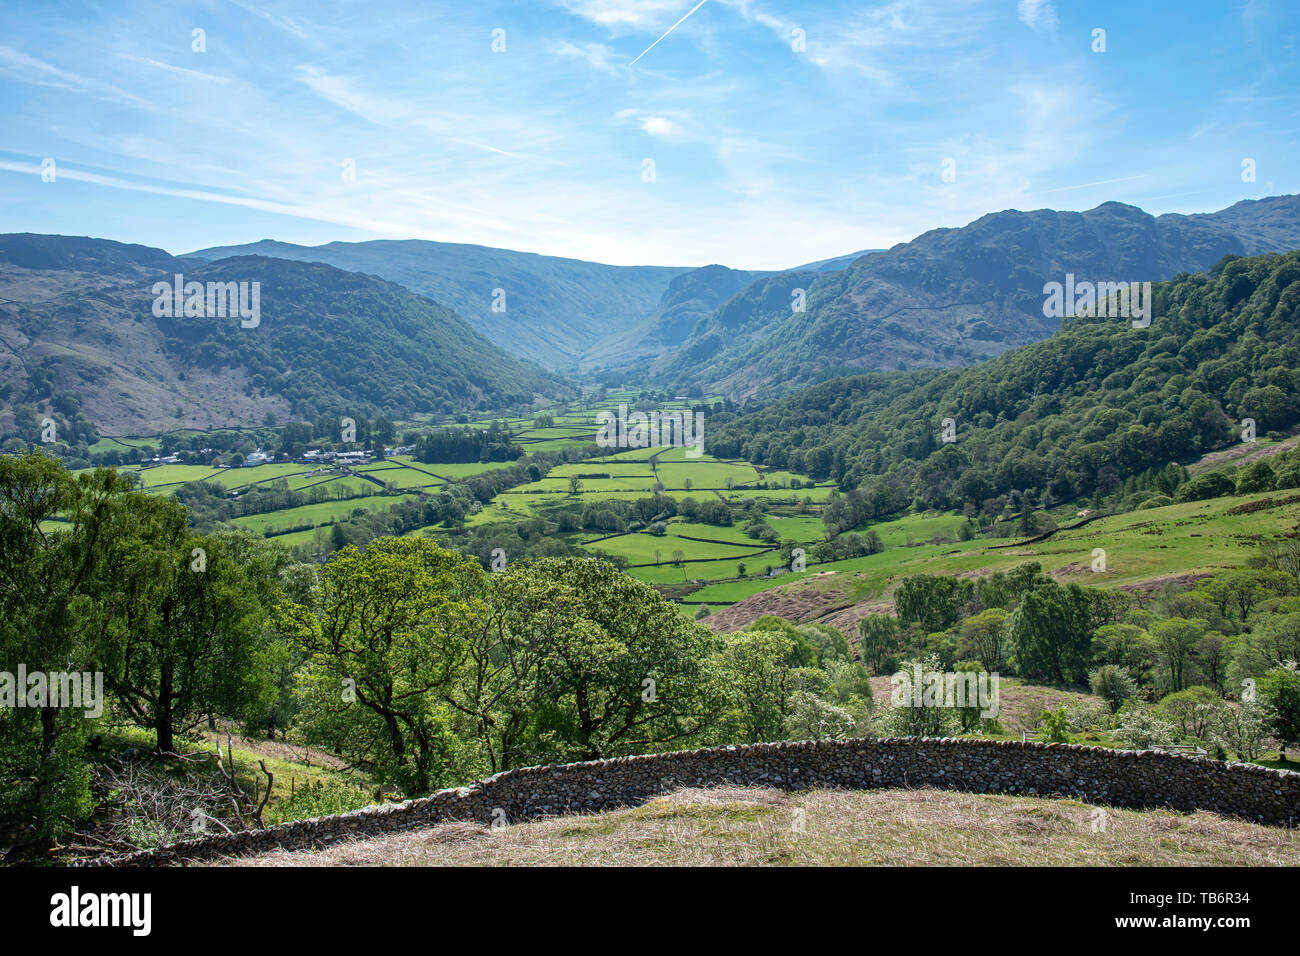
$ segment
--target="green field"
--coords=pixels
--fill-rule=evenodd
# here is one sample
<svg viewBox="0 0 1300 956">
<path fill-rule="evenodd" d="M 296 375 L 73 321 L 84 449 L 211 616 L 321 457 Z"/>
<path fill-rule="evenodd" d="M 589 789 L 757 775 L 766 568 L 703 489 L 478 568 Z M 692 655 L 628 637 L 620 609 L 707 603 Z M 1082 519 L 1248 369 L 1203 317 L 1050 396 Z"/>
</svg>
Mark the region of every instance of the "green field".
<svg viewBox="0 0 1300 956">
<path fill-rule="evenodd" d="M 827 536 L 820 514 L 835 486 L 789 488 L 792 478 L 804 484 L 805 476 L 668 448 L 602 449 L 595 457 L 554 466 L 544 478 L 508 489 L 465 519 L 468 529 L 537 517 L 553 519 L 557 509 L 582 509 L 608 501 L 631 503 L 654 494 L 659 486 L 674 499 L 723 500 L 736 511 L 734 525 L 720 527 L 673 517 L 659 536 L 637 525 L 620 534 L 582 533 L 569 536 L 582 548 L 621 560 L 631 575 L 653 584 L 684 589 L 688 613 L 702 604 L 717 609 L 774 586 L 832 587 L 853 601 L 885 595 L 908 573 L 983 574 L 1033 559 L 1060 576 L 1092 584 L 1118 585 L 1242 564 L 1260 536 L 1285 530 L 1300 517 L 1299 506 L 1286 506 L 1246 515 L 1226 516 L 1227 509 L 1261 495 L 1177 505 L 1103 518 L 1031 545 L 1016 545 L 1013 538 L 959 540 L 965 520 L 959 513 L 905 513 L 855 529 L 859 535 L 874 530 L 885 550 L 873 555 L 819 564 L 810 553 Z M 421 463 L 407 455 L 359 466 L 349 475 L 321 466 L 284 462 L 245 468 L 214 469 L 204 465 L 129 466 L 148 490 L 169 494 L 188 481 L 206 481 L 236 492 L 281 481 L 295 492 L 319 488 L 328 498 L 277 512 L 239 517 L 233 523 L 292 545 L 314 546 L 315 528 L 352 517 L 361 508 L 373 513 L 488 470 L 510 467 L 515 462 Z M 468 428 L 505 427 L 526 452 L 588 448 L 594 439 L 598 412 L 625 402 L 637 409 L 637 394 L 610 392 L 602 403 L 552 411 L 553 424 L 540 426 L 530 417 L 486 418 L 466 424 Z M 756 499 L 764 505 L 764 520 L 782 541 L 792 540 L 808 552 L 806 570 L 768 576 L 767 568 L 781 564 L 777 549 L 744 533 L 747 518 L 738 511 Z M 1094 548 L 1106 551 L 1106 572 L 1091 572 Z M 1063 525 L 1076 521 L 1072 509 L 1060 508 L 1055 517 Z M 446 527 L 413 529 L 412 534 L 445 533 Z M 128 447 L 148 439 L 104 440 Z M 580 481 L 576 494 L 569 489 L 573 477 Z M 683 403 L 667 402 L 658 408 L 680 407 Z M 359 496 L 338 501 L 338 494 Z"/>
<path fill-rule="evenodd" d="M 716 526 L 677 517 L 667 521 L 663 536 L 636 525 L 621 534 L 583 533 L 569 536 L 578 546 L 622 560 L 632 576 L 653 584 L 685 589 L 689 612 L 702 604 L 717 609 L 774 586 L 832 587 L 853 601 L 885 595 L 908 573 L 984 574 L 1032 559 L 1059 576 L 1091 584 L 1122 585 L 1242 564 L 1260 538 L 1295 525 L 1300 507 L 1294 504 L 1245 515 L 1225 515 L 1227 510 L 1264 494 L 1174 505 L 1102 518 L 1076 529 L 1059 531 L 1040 543 L 1020 545 L 1012 538 L 959 540 L 966 519 L 954 513 L 906 513 L 854 529 L 859 535 L 874 530 L 886 550 L 873 555 L 819 564 L 810 553 L 827 535 L 819 515 L 834 485 L 791 489 L 790 480 L 801 476 L 672 448 L 608 449 L 593 458 L 557 465 L 543 479 L 508 489 L 465 520 L 469 529 L 531 517 L 553 518 L 557 508 L 583 509 L 607 501 L 635 502 L 654 493 L 658 483 L 675 499 L 723 500 L 737 510 L 733 526 Z M 514 462 L 425 464 L 402 456 L 357 467 L 352 475 L 286 462 L 222 470 L 200 465 L 129 466 L 147 489 L 168 494 L 188 481 L 207 481 L 234 492 L 282 481 L 292 490 L 320 488 L 328 499 L 270 513 L 239 517 L 233 523 L 292 545 L 314 545 L 314 529 L 285 531 L 307 525 L 318 527 L 349 518 L 361 508 L 373 513 L 488 470 L 510 467 Z M 532 418 L 482 419 L 466 427 L 505 426 L 527 451 L 590 446 L 598 411 L 624 401 L 637 408 L 635 394 L 611 394 L 602 405 L 554 412 L 554 425 L 538 426 Z M 744 534 L 745 516 L 738 510 L 756 498 L 766 507 L 762 517 L 781 541 L 793 540 L 808 553 L 804 572 L 765 573 L 781 562 L 775 547 Z M 1094 548 L 1106 551 L 1106 572 L 1091 572 Z M 1077 521 L 1071 508 L 1060 508 L 1054 516 L 1061 525 Z M 418 534 L 447 531 L 442 526 L 411 531 Z M 576 495 L 570 491 L 570 478 L 580 481 Z M 382 486 L 403 494 L 382 494 Z M 359 496 L 338 501 L 339 493 Z"/>
<path fill-rule="evenodd" d="M 896 543 L 910 532 L 919 540 L 923 530 L 935 527 L 938 521 L 960 524 L 961 518 L 915 515 L 873 525 L 887 545 L 885 550 L 874 555 L 819 564 L 809 558 L 806 572 L 782 574 L 779 578 L 714 584 L 690 593 L 689 600 L 716 607 L 728 605 L 767 588 L 799 582 L 806 587 L 833 587 L 853 601 L 882 597 L 907 574 L 987 574 L 1033 560 L 1062 579 L 1087 585 L 1122 586 L 1244 565 L 1262 537 L 1288 532 L 1300 521 L 1300 502 L 1241 515 L 1227 515 L 1227 510 L 1258 499 L 1290 497 L 1288 492 L 1273 492 L 1186 503 L 1104 517 L 1074 530 L 1061 530 L 1040 543 L 1020 545 L 1012 538 L 905 547 Z M 1105 550 L 1105 571 L 1093 571 L 1094 549 Z"/>
<path fill-rule="evenodd" d="M 359 508 L 371 512 L 383 511 L 403 501 L 415 499 L 416 495 L 375 495 L 338 501 L 317 503 L 265 513 L 245 516 L 234 519 L 236 525 L 261 534 L 274 533 L 276 529 L 297 528 L 304 525 L 319 526 L 352 516 Z"/>
<path fill-rule="evenodd" d="M 685 560 L 695 561 L 721 558 L 741 560 L 747 560 L 757 552 L 767 550 L 768 546 L 755 542 L 748 544 L 726 544 L 688 540 L 669 534 L 659 536 L 648 534 L 629 533 L 593 542 L 588 546 L 625 557 L 631 566 L 670 562 L 673 552 L 681 550 Z"/>
<path fill-rule="evenodd" d="M 582 509 L 607 501 L 634 502 L 654 494 L 658 486 L 678 501 L 690 496 L 700 502 L 722 500 L 739 509 L 750 498 L 760 499 L 771 508 L 765 519 L 782 540 L 792 539 L 808 547 L 826 537 L 818 514 L 832 487 L 789 489 L 791 478 L 807 479 L 784 471 L 767 472 L 747 462 L 725 461 L 706 455 L 694 456 L 681 446 L 626 449 L 601 449 L 594 457 L 554 466 L 543 479 L 509 488 L 464 521 L 469 530 L 536 517 L 553 519 L 557 509 Z M 734 526 L 708 525 L 679 517 L 668 520 L 665 535 L 654 535 L 639 527 L 617 535 L 586 532 L 570 535 L 571 540 L 590 552 L 599 552 L 624 561 L 630 574 L 648 582 L 665 585 L 734 581 L 744 563 L 746 579 L 737 586 L 748 588 L 763 585 L 763 568 L 780 560 L 772 546 L 748 536 L 741 530 L 746 518 L 738 515 Z M 526 452 L 587 448 L 594 442 L 600 410 L 615 410 L 621 401 L 635 410 L 686 408 L 690 403 L 673 400 L 640 406 L 636 392 L 608 392 L 603 402 L 549 412 L 553 424 L 540 426 L 532 418 L 486 418 L 466 423 L 468 428 L 506 427 Z M 494 465 L 416 465 L 424 471 L 454 479 Z M 416 528 L 411 534 L 444 534 L 446 527 Z M 392 480 L 392 471 L 375 474 L 383 481 Z M 674 552 L 681 552 L 682 565 L 672 565 Z M 580 481 L 576 494 L 569 489 L 573 477 Z M 742 487 L 769 482 L 768 489 Z M 401 488 L 422 487 L 412 481 Z"/>
<path fill-rule="evenodd" d="M 143 487 L 147 489 L 154 489 L 187 482 L 208 480 L 224 474 L 227 469 L 215 469 L 207 465 L 170 464 L 141 468 L 124 468 L 120 471 L 133 471 L 139 478 Z M 251 473 L 257 469 L 247 469 Z"/>
</svg>

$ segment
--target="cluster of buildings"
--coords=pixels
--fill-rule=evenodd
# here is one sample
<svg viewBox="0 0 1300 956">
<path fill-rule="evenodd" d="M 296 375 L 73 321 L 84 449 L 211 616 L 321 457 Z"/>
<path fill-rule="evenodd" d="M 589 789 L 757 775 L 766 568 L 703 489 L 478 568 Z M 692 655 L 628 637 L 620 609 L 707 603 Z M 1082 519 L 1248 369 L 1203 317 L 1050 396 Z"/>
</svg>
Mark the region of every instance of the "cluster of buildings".
<svg viewBox="0 0 1300 956">
<path fill-rule="evenodd" d="M 317 448 L 307 450 L 299 459 L 290 459 L 306 464 L 318 465 L 324 463 L 329 463 L 336 466 L 353 466 L 365 464 L 375 458 L 372 451 L 327 451 Z M 242 463 L 242 467 L 254 467 L 275 461 L 275 453 L 258 449 L 248 454 Z M 179 453 L 166 456 L 157 456 L 140 460 L 140 464 L 144 466 L 174 464 L 182 463 Z M 415 445 L 404 445 L 384 449 L 385 457 L 414 453 Z M 210 448 L 198 450 L 197 455 L 204 460 L 211 460 L 213 456 L 226 454 Z"/>
<path fill-rule="evenodd" d="M 332 462 L 341 465 L 348 465 L 363 464 L 371 459 L 372 453 L 368 451 L 345 451 L 341 452 L 329 451 L 323 451 L 319 449 L 310 449 L 303 454 L 303 461 L 307 463 Z"/>
</svg>

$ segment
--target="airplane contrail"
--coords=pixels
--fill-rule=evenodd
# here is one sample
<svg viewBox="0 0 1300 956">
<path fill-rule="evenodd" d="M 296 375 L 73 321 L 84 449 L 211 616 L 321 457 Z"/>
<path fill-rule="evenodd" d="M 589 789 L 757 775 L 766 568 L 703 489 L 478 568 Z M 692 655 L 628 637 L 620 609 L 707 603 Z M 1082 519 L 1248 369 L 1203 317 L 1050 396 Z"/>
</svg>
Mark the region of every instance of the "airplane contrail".
<svg viewBox="0 0 1300 956">
<path fill-rule="evenodd" d="M 698 4 L 669 28 L 664 34 L 657 39 L 631 62 L 629 66 L 633 65 L 675 29 L 686 19 L 699 9 L 708 0 L 701 0 Z"/>
</svg>

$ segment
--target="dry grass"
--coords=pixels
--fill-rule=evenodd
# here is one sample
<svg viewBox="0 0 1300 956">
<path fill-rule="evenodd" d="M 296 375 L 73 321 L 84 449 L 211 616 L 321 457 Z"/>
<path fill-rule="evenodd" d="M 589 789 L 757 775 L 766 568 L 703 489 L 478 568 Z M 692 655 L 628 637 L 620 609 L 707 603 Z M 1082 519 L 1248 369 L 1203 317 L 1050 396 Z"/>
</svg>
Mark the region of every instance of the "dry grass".
<svg viewBox="0 0 1300 956">
<path fill-rule="evenodd" d="M 1205 812 L 1185 815 L 1161 811 L 1104 810 L 1105 830 L 1093 832 L 1094 807 L 1075 801 L 924 790 L 818 791 L 791 794 L 772 789 L 720 788 L 679 791 L 639 807 L 588 815 L 547 818 L 494 830 L 473 824 L 448 824 L 410 833 L 344 843 L 319 851 L 274 852 L 215 864 L 248 866 L 625 865 L 728 866 L 754 865 L 879 865 L 1300 866 L 1300 833 L 1238 821 Z"/>
</svg>

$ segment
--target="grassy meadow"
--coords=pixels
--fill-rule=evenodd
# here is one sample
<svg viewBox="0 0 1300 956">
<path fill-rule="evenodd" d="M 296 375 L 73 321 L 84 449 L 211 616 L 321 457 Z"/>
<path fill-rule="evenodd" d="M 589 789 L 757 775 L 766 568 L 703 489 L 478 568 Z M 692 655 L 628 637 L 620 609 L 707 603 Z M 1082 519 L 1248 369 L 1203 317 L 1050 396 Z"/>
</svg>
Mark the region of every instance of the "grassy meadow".
<svg viewBox="0 0 1300 956">
<path fill-rule="evenodd" d="M 682 409 L 687 402 L 644 403 L 634 391 L 610 391 L 604 398 L 527 417 L 485 418 L 465 422 L 462 428 L 504 427 L 526 454 L 588 448 L 588 457 L 553 467 L 543 478 L 505 489 L 463 521 L 468 531 L 535 518 L 553 520 L 558 511 L 616 501 L 633 502 L 661 491 L 677 500 L 726 501 L 736 515 L 733 525 L 708 524 L 679 515 L 664 522 L 661 534 L 642 526 L 618 533 L 580 532 L 565 535 L 585 551 L 621 560 L 628 574 L 663 589 L 680 602 L 684 614 L 718 610 L 772 587 L 830 589 L 850 602 L 886 598 L 896 583 L 910 573 L 979 575 L 1034 560 L 1059 578 L 1119 587 L 1242 564 L 1260 538 L 1292 527 L 1300 516 L 1300 504 L 1284 505 L 1244 515 L 1227 515 L 1229 509 L 1267 494 L 1236 496 L 1160 507 L 1098 518 L 1078 528 L 1063 528 L 1041 541 L 1020 545 L 1015 537 L 959 540 L 965 517 L 954 513 L 907 511 L 854 529 L 861 534 L 874 531 L 884 549 L 872 555 L 818 562 L 810 551 L 827 536 L 820 516 L 835 486 L 786 471 L 688 453 L 685 448 L 595 449 L 598 414 L 618 407 Z M 173 464 L 126 467 L 150 493 L 171 494 L 185 482 L 200 481 L 219 486 L 227 494 L 242 494 L 254 487 L 278 487 L 325 494 L 325 500 L 234 519 L 232 523 L 293 547 L 319 546 L 318 529 L 364 512 L 375 513 L 515 462 L 421 463 L 408 454 L 353 467 L 347 475 L 331 467 L 279 462 L 236 468 Z M 755 499 L 762 503 L 764 521 L 777 533 L 770 544 L 745 533 L 742 509 Z M 782 563 L 778 543 L 792 540 L 805 551 L 805 569 L 793 572 Z M 446 536 L 453 530 L 442 525 L 414 528 L 405 534 Z M 1207 456 L 1193 471 L 1240 464 Z M 1053 513 L 1060 526 L 1077 522 L 1071 505 Z M 100 445 L 129 448 L 146 439 L 102 439 Z M 1093 571 L 1096 549 L 1104 551 L 1105 571 Z M 1274 450 L 1263 441 L 1251 455 Z M 418 421 L 399 424 L 399 429 L 426 425 Z"/>
</svg>

